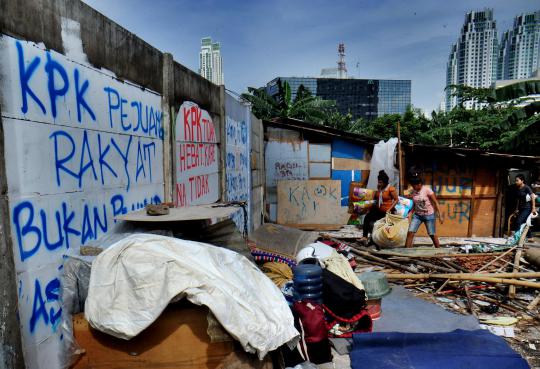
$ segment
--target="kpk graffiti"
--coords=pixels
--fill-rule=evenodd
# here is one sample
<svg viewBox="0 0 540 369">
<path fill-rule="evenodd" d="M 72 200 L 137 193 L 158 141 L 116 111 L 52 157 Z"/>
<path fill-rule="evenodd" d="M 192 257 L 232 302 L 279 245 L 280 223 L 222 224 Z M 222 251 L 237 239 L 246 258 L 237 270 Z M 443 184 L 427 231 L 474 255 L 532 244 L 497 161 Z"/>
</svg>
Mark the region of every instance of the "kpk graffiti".
<svg viewBox="0 0 540 369">
<path fill-rule="evenodd" d="M 181 105 L 178 113 L 176 123 L 176 137 L 175 152 L 176 160 L 175 167 L 176 175 L 175 204 L 180 207 L 199 204 L 207 204 L 217 201 L 219 197 L 219 177 L 218 173 L 219 153 L 215 127 L 209 114 L 197 105 L 191 102 L 186 102 Z"/>
<path fill-rule="evenodd" d="M 163 197 L 163 132 L 160 96 L 86 65 L 70 60 L 57 52 L 45 50 L 41 46 L 0 35 L 0 70 L 1 98 L 12 237 L 19 289 L 19 307 L 23 338 L 25 346 L 52 342 L 52 336 L 59 342 L 62 338 L 57 329 L 62 318 L 62 309 L 59 301 L 63 255 L 70 250 L 115 230 L 115 216 L 143 208 L 148 204 L 161 202 Z M 43 350 L 36 349 L 30 361 L 49 360 L 54 350 L 44 346 Z M 190 151 L 187 155 L 191 159 L 194 154 Z"/>
</svg>

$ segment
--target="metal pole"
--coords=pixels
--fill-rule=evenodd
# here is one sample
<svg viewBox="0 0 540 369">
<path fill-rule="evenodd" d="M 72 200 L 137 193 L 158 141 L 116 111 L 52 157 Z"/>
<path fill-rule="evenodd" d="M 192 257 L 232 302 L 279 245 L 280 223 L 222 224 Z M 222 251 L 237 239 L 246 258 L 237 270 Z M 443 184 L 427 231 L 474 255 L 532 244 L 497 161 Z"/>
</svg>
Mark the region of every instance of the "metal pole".
<svg viewBox="0 0 540 369">
<path fill-rule="evenodd" d="M 401 126 L 400 125 L 400 121 L 397 122 L 397 127 L 398 147 L 398 158 L 399 178 L 399 184 L 398 189 L 399 195 L 403 195 L 403 173 L 402 156 L 401 139 L 400 130 Z"/>
</svg>

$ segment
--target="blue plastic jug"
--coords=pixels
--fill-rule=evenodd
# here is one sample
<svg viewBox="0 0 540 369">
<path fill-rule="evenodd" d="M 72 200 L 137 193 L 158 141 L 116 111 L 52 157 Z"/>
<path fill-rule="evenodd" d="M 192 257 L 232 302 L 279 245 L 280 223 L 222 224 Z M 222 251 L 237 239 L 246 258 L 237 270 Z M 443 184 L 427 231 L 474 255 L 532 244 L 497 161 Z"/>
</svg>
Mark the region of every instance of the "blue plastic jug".
<svg viewBox="0 0 540 369">
<path fill-rule="evenodd" d="M 322 279 L 322 269 L 319 265 L 311 264 L 301 264 L 293 267 L 294 299 L 295 301 L 308 300 L 313 301 L 318 303 L 322 303 L 322 292 L 323 288 Z"/>
</svg>

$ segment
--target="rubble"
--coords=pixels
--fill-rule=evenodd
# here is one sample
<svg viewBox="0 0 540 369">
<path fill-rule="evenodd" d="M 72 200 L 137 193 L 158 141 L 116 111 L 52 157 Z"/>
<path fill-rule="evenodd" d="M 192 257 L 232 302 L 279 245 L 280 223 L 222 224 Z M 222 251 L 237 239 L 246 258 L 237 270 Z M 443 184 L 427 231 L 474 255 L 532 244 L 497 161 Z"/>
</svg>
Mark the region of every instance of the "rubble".
<svg viewBox="0 0 540 369">
<path fill-rule="evenodd" d="M 537 253 L 536 243 L 526 243 L 522 239 L 517 245 L 505 245 L 498 239 L 471 239 L 449 242 L 441 249 L 425 248 L 378 250 L 374 247 L 366 247 L 356 240 L 349 238 L 341 238 L 339 232 L 333 232 L 331 236 L 327 233 L 321 233 L 322 237 L 340 243 L 355 255 L 356 273 L 361 273 L 368 270 L 385 272 L 390 283 L 401 285 L 422 299 L 435 303 L 452 312 L 465 315 L 472 315 L 479 319 L 482 327 L 503 338 L 528 361 L 531 367 L 540 367 L 540 328 L 540 266 L 532 260 L 529 255 Z"/>
</svg>

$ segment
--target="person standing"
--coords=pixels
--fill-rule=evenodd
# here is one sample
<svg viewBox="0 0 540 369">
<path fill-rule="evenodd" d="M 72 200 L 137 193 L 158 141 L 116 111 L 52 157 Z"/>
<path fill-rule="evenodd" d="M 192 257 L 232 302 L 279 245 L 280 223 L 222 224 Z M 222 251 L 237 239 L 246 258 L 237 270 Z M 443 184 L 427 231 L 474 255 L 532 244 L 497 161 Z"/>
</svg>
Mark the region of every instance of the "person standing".
<svg viewBox="0 0 540 369">
<path fill-rule="evenodd" d="M 423 185 L 422 180 L 418 177 L 412 177 L 409 181 L 413 188 L 411 196 L 414 204 L 413 208 L 408 218 L 411 220 L 408 232 L 405 246 L 408 248 L 412 247 L 414 237 L 420 226 L 423 222 L 425 224 L 427 231 L 435 247 L 439 249 L 440 245 L 439 240 L 436 234 L 436 219 L 437 217 L 442 225 L 443 221 L 440 216 L 439 205 L 433 190 Z"/>
<path fill-rule="evenodd" d="M 367 243 L 368 239 L 368 235 L 372 234 L 374 223 L 385 216 L 388 213 L 392 211 L 398 202 L 398 196 L 396 188 L 390 185 L 389 184 L 389 177 L 384 170 L 381 170 L 378 175 L 378 179 L 377 190 L 374 196 L 375 204 L 365 216 L 363 224 L 363 236 L 360 242 Z"/>
<path fill-rule="evenodd" d="M 532 212 L 533 216 L 537 216 L 536 210 L 535 199 L 535 195 L 531 188 L 525 183 L 525 178 L 523 174 L 518 174 L 515 179 L 515 183 L 517 190 L 517 199 L 516 210 L 513 212 L 516 217 L 514 222 L 512 230 L 513 234 L 519 230 L 522 224 L 526 222 L 528 217 Z"/>
</svg>

